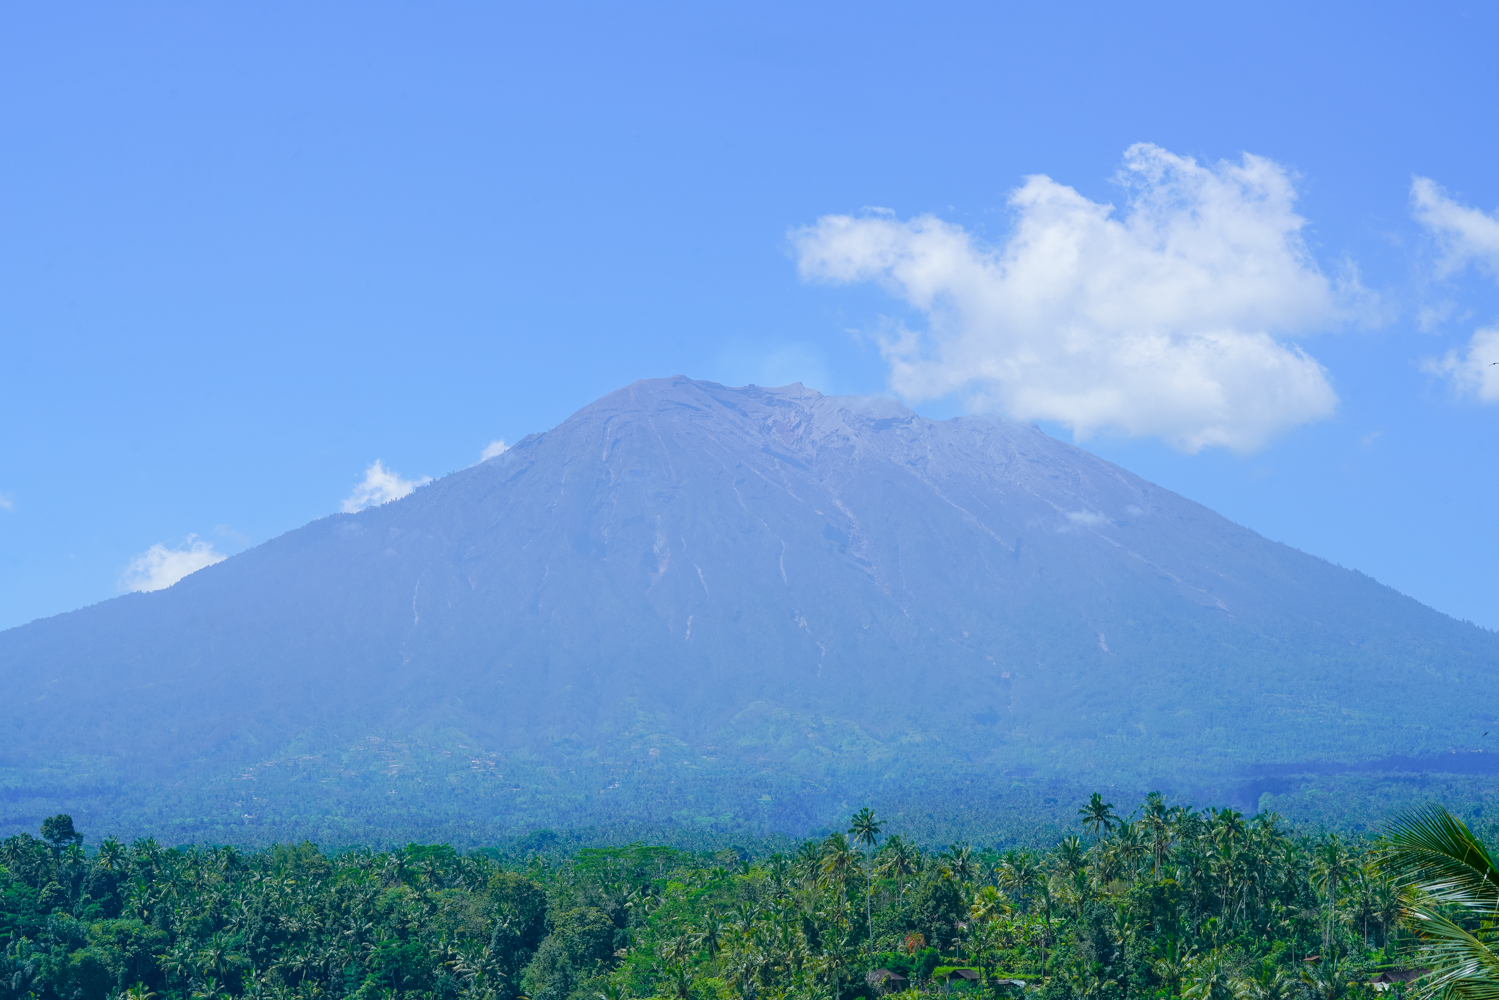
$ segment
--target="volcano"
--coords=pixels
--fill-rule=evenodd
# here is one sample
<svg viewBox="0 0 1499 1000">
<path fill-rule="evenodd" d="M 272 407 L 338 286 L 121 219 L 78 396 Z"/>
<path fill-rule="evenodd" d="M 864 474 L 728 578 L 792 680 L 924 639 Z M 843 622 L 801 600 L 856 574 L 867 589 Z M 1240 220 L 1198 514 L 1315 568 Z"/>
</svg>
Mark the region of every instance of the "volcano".
<svg viewBox="0 0 1499 1000">
<path fill-rule="evenodd" d="M 930 421 L 888 399 L 826 396 L 801 386 L 731 388 L 679 377 L 636 382 L 493 458 L 376 508 L 325 517 L 150 594 L 132 594 L 0 633 L 0 670 L 9 696 L 0 711 L 0 823 L 17 830 L 66 807 L 86 828 L 244 842 L 308 833 L 345 843 L 414 836 L 477 840 L 545 825 L 684 824 L 723 830 L 805 832 L 867 802 L 892 812 L 1013 815 L 1092 787 L 1226 796 L 1254 772 L 1444 754 L 1477 738 L 1474 709 L 1499 695 L 1499 636 L 1440 614 L 1367 577 L 1269 540 L 1036 428 L 978 416 Z"/>
</svg>

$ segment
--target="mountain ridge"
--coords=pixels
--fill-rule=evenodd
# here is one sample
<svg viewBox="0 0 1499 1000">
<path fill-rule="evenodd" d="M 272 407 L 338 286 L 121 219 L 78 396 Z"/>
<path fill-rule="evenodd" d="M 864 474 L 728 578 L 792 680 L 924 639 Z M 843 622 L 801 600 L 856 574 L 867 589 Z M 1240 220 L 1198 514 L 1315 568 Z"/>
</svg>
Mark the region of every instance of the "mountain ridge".
<svg viewBox="0 0 1499 1000">
<path fill-rule="evenodd" d="M 1029 796 L 1088 783 L 1225 790 L 1250 766 L 1422 756 L 1468 737 L 1451 717 L 1497 692 L 1499 636 L 1449 618 L 1367 577 L 1274 542 L 1039 430 L 979 416 L 932 422 L 887 399 L 825 396 L 802 386 L 730 388 L 680 377 L 635 382 L 502 453 L 378 508 L 321 518 L 152 594 L 127 596 L 0 633 L 0 671 L 17 696 L 0 728 L 0 783 L 15 790 L 14 821 L 46 799 L 82 795 L 101 817 L 178 809 L 210 826 L 269 812 L 308 817 L 346 806 L 366 810 L 411 786 L 440 813 L 502 830 L 558 820 L 635 817 L 781 830 L 816 822 L 843 802 L 942 786 L 934 795 Z M 247 787 L 289 748 L 307 750 L 306 793 L 287 784 L 252 812 Z M 430 746 L 405 766 L 362 763 L 369 740 Z M 452 761 L 474 751 L 463 774 Z"/>
</svg>

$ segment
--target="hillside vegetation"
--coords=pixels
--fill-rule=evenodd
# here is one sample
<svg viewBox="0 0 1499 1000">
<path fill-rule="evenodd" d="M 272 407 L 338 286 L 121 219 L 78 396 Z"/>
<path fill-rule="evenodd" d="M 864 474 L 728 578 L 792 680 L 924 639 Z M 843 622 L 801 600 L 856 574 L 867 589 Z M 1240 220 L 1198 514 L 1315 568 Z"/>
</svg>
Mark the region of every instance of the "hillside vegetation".
<svg viewBox="0 0 1499 1000">
<path fill-rule="evenodd" d="M 83 850 L 67 816 L 49 819 L 42 839 L 20 834 L 0 844 L 1 997 L 45 1000 L 378 997 L 574 1000 L 876 997 L 889 992 L 955 990 L 999 998 L 1025 989 L 1046 1000 L 1135 996 L 1331 1000 L 1362 993 L 1374 972 L 1398 964 L 1403 942 L 1401 892 L 1372 866 L 1378 845 L 1298 832 L 1272 815 L 1173 807 L 1153 795 L 1124 820 L 1097 795 L 1075 812 L 1076 831 L 1042 851 L 977 849 L 960 843 L 926 852 L 863 810 L 844 831 L 759 858 L 637 845 L 552 854 L 460 853 L 445 845 L 327 854 L 306 843 L 246 854 L 232 849 L 166 849 L 150 839 Z"/>
</svg>

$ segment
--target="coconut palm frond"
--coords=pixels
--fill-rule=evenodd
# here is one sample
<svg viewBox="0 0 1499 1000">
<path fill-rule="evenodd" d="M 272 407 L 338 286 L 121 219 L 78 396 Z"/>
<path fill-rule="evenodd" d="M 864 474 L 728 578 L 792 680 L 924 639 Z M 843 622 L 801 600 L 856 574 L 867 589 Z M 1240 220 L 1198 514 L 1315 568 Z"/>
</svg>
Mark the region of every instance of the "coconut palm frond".
<svg viewBox="0 0 1499 1000">
<path fill-rule="evenodd" d="M 1465 1000 L 1499 1000 L 1499 956 L 1494 952 L 1491 942 L 1486 942 L 1458 925 L 1425 903 L 1413 906 L 1410 912 L 1413 928 L 1424 938 L 1420 958 L 1433 969 L 1417 996 L 1428 997 L 1454 995 Z"/>
<path fill-rule="evenodd" d="M 1416 885 L 1436 900 L 1488 911 L 1499 910 L 1499 865 L 1463 822 L 1439 807 L 1432 806 L 1408 813 L 1393 824 L 1387 837 L 1388 849 L 1377 864 L 1390 877 L 1401 884 Z"/>
</svg>

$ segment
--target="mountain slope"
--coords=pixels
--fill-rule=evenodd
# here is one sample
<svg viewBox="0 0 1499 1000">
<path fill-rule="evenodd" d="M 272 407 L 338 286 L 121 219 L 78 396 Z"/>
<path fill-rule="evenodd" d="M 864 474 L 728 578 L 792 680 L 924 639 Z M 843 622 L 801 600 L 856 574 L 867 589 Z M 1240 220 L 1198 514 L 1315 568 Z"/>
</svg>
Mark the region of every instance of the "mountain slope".
<svg viewBox="0 0 1499 1000">
<path fill-rule="evenodd" d="M 1441 615 L 1365 577 L 1277 544 L 1038 430 L 981 418 L 930 422 L 887 400 L 824 397 L 803 387 L 733 389 L 679 378 L 638 382 L 584 409 L 555 429 L 383 507 L 322 519 L 151 594 L 137 594 L 0 633 L 0 671 L 12 696 L 0 711 L 0 754 L 11 822 L 26 823 L 57 799 L 116 825 L 180 816 L 184 830 L 287 829 L 337 816 L 352 838 L 377 815 L 405 810 L 411 825 L 476 824 L 484 830 L 615 818 L 767 828 L 813 825 L 856 799 L 1016 800 L 1089 784 L 1225 790 L 1254 765 L 1421 756 L 1470 740 L 1472 708 L 1499 695 L 1499 637 Z"/>
</svg>

